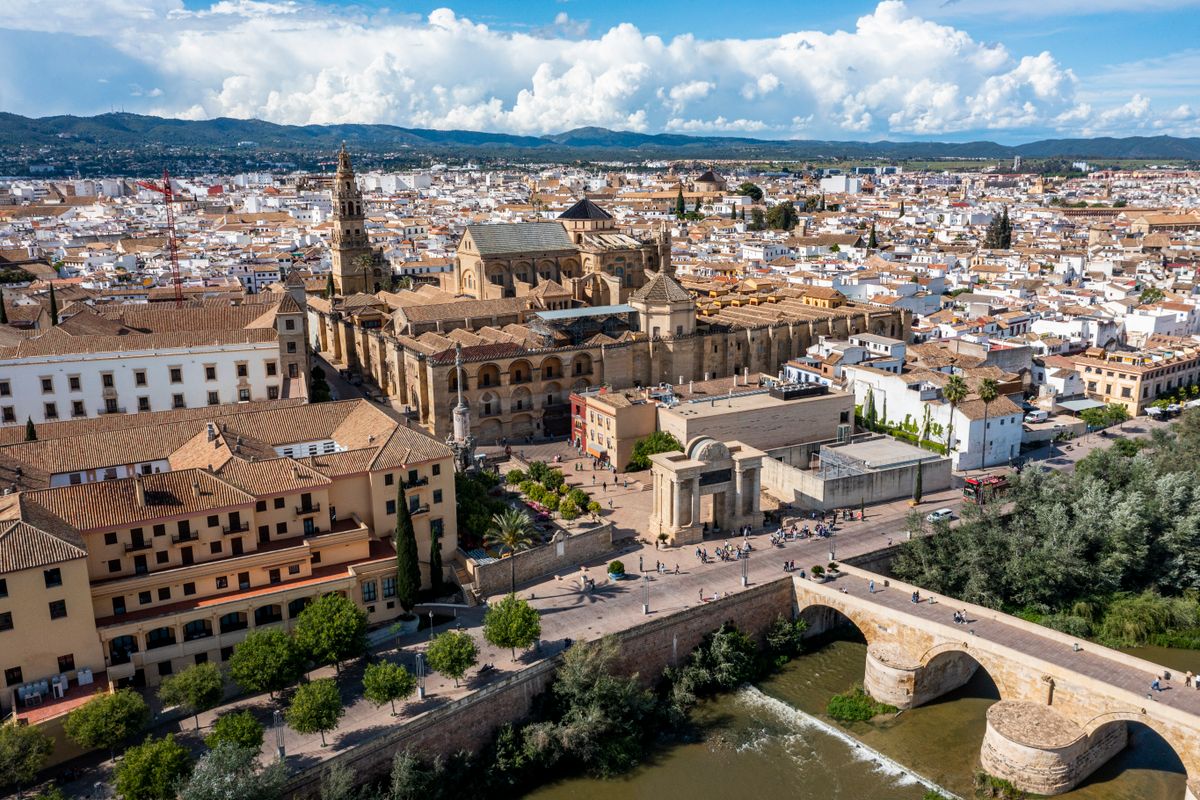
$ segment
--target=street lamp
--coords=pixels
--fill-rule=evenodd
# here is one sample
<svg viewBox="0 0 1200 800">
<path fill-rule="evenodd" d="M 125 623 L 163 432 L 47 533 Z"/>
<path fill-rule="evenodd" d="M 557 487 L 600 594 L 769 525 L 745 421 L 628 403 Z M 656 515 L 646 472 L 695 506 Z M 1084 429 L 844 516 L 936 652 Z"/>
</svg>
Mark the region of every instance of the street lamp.
<svg viewBox="0 0 1200 800">
<path fill-rule="evenodd" d="M 434 623 L 434 611 L 430 609 L 429 613 L 430 625 L 430 641 L 432 642 L 433 637 Z"/>
<path fill-rule="evenodd" d="M 418 698 L 424 700 L 426 695 L 425 676 L 425 659 L 423 653 L 417 652 L 416 657 L 415 672 L 416 676 L 418 693 Z"/>
<path fill-rule="evenodd" d="M 275 730 L 276 745 L 277 757 L 280 762 L 284 761 L 286 756 L 284 738 L 285 732 L 282 714 L 278 709 L 273 711 L 273 723 Z"/>
<path fill-rule="evenodd" d="M 648 616 L 649 610 L 649 576 L 643 573 L 643 583 L 642 581 L 643 589 L 642 596 L 643 604 L 643 614 Z"/>
<path fill-rule="evenodd" d="M 748 577 L 747 573 L 748 561 L 749 556 L 747 554 L 740 559 L 741 563 L 741 586 L 744 588 L 748 586 Z"/>
</svg>

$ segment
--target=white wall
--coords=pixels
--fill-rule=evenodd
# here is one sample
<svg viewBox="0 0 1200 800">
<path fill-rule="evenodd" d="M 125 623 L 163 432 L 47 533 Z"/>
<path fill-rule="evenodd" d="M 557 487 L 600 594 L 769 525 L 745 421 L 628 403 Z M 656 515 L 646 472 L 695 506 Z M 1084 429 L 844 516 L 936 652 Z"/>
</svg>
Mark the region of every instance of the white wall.
<svg viewBox="0 0 1200 800">
<path fill-rule="evenodd" d="M 35 424 L 47 421 L 45 403 L 54 402 L 57 410 L 57 421 L 73 419 L 73 402 L 83 401 L 85 417 L 95 417 L 104 413 L 106 392 L 115 397 L 125 413 L 137 413 L 139 396 L 148 398 L 151 412 L 174 409 L 174 395 L 182 394 L 187 408 L 209 406 L 208 393 L 216 390 L 220 403 L 239 402 L 239 389 L 246 388 L 252 401 L 269 400 L 269 387 L 281 388 L 283 378 L 278 345 L 274 342 L 197 348 L 84 355 L 79 354 L 0 360 L 0 426 L 24 425 L 30 417 Z M 181 383 L 171 383 L 169 369 L 173 366 L 181 367 Z M 113 373 L 113 388 L 107 391 L 101 382 L 103 373 Z M 237 377 L 236 365 L 246 361 L 247 375 L 244 381 Z M 206 380 L 205 365 L 216 366 L 216 381 Z M 52 392 L 42 392 L 42 377 L 52 377 Z M 72 374 L 80 377 L 79 391 L 71 391 L 69 378 Z M 137 371 L 145 371 L 145 385 L 136 385 Z M 12 409 L 12 421 L 4 419 L 2 409 Z M 275 376 L 267 375 L 268 363 L 275 364 Z M 8 383 L 8 395 L 4 394 L 4 382 Z"/>
</svg>

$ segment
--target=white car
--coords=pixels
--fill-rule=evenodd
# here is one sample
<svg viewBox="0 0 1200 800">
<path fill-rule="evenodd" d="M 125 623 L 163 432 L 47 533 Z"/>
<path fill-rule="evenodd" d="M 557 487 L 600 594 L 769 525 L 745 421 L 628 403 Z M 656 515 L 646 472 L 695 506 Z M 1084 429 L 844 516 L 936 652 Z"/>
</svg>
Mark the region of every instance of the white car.
<svg viewBox="0 0 1200 800">
<path fill-rule="evenodd" d="M 934 511 L 927 515 L 926 520 L 930 523 L 936 523 L 940 521 L 947 521 L 953 518 L 953 511 L 949 508 L 943 508 Z"/>
</svg>

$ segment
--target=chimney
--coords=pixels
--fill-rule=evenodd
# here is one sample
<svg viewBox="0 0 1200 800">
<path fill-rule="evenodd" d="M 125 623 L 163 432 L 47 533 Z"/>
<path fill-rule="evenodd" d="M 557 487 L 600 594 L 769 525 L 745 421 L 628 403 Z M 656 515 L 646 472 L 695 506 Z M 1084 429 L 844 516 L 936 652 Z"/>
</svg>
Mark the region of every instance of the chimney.
<svg viewBox="0 0 1200 800">
<path fill-rule="evenodd" d="M 299 472 L 298 465 L 293 465 L 292 468 L 293 479 L 298 480 L 300 476 Z"/>
<path fill-rule="evenodd" d="M 215 440 L 217 436 L 217 429 L 215 423 L 211 422 L 208 422 L 206 427 L 207 429 L 207 440 L 211 442 Z"/>
<path fill-rule="evenodd" d="M 689 380 L 688 384 L 688 388 L 689 394 L 693 394 L 694 392 L 694 380 Z"/>
<path fill-rule="evenodd" d="M 198 498 L 201 496 L 200 485 L 198 481 L 193 481 L 192 485 L 193 495 Z"/>
<path fill-rule="evenodd" d="M 146 507 L 146 498 L 144 486 L 141 476 L 135 476 L 135 486 L 136 500 L 139 507 Z"/>
</svg>

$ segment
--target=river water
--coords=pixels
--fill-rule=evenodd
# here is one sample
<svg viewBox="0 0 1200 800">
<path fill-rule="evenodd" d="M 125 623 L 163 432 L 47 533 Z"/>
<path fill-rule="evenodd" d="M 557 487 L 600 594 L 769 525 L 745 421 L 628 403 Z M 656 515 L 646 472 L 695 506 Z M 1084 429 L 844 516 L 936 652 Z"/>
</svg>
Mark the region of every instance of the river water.
<svg viewBox="0 0 1200 800">
<path fill-rule="evenodd" d="M 759 684 L 703 703 L 694 714 L 697 730 L 693 740 L 649 752 L 643 765 L 627 776 L 611 780 L 573 779 L 546 786 L 527 796 L 536 800 L 641 800 L 791 797 L 840 800 L 920 800 L 929 787 L 963 797 L 971 797 L 971 781 L 984 731 L 986 708 L 999 698 L 990 680 L 981 669 L 967 686 L 928 705 L 901 714 L 885 722 L 841 725 L 823 717 L 828 697 L 862 681 L 866 648 L 862 642 L 833 641 L 792 661 L 783 671 Z M 1183 771 L 1172 750 L 1147 728 L 1131 726 L 1131 746 L 1098 770 L 1081 788 L 1059 797 L 1072 800 L 1183 800 L 1185 789 Z M 1134 652 L 1177 669 L 1200 671 L 1200 652 Z"/>
</svg>

